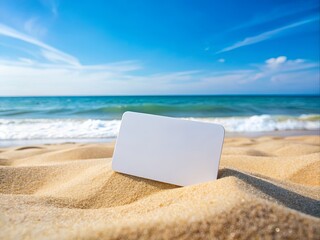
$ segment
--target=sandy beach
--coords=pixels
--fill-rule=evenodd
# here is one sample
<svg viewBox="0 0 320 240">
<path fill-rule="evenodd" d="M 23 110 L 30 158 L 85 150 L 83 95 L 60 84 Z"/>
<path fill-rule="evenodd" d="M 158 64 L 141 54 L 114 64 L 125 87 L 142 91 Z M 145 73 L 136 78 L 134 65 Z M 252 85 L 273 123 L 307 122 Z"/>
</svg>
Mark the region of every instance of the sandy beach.
<svg viewBox="0 0 320 240">
<path fill-rule="evenodd" d="M 258 138 L 230 137 L 225 139 L 218 180 L 188 187 L 179 187 L 113 172 L 111 166 L 114 143 L 72 143 L 3 148 L 0 149 L 0 239 L 7 239 L 182 239 L 320 239 L 320 171 L 320 136 L 277 137 L 267 136 Z"/>
</svg>

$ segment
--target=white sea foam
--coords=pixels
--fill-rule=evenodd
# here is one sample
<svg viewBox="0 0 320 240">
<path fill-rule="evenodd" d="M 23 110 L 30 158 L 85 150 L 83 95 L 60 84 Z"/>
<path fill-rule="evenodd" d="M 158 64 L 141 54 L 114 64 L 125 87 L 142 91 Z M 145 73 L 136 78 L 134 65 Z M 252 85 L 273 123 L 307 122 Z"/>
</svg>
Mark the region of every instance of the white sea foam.
<svg viewBox="0 0 320 240">
<path fill-rule="evenodd" d="M 261 115 L 256 115 L 248 117 L 239 117 L 217 118 L 188 118 L 189 120 L 193 120 L 207 122 L 217 123 L 223 125 L 227 132 L 252 132 L 275 131 L 298 130 L 315 130 L 320 129 L 320 124 L 319 120 L 309 120 L 313 118 L 311 117 L 316 117 L 316 115 L 302 115 L 298 117 L 279 116 Z"/>
<path fill-rule="evenodd" d="M 12 140 L 35 139 L 74 139 L 107 138 L 115 138 L 118 133 L 121 121 L 119 120 L 103 120 L 85 119 L 86 120 L 75 119 L 0 119 L 0 140 Z M 223 124 L 227 132 L 252 132 L 275 131 L 298 130 L 316 130 L 320 129 L 319 115 L 302 115 L 298 117 L 260 115 L 255 116 L 245 117 L 208 118 L 183 118 L 185 119 Z"/>
<path fill-rule="evenodd" d="M 112 138 L 117 136 L 119 129 L 121 120 L 113 120 L 109 121 L 103 120 L 94 120 L 90 119 L 86 120 L 64 119 L 16 119 L 12 120 L 0 119 L 0 139 L 6 140 L 21 139 L 73 139 L 75 138 L 79 139 L 84 138 Z"/>
</svg>

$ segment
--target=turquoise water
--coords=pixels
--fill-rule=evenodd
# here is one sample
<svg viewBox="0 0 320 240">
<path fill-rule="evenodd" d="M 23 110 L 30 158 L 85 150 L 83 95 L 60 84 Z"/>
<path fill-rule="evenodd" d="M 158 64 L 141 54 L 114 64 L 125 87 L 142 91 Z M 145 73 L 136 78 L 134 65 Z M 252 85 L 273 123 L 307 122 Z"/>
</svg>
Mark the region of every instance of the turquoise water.
<svg viewBox="0 0 320 240">
<path fill-rule="evenodd" d="M 193 120 L 219 123 L 223 125 L 228 132 L 251 132 L 270 131 L 311 130 L 319 129 L 320 111 L 320 96 L 314 96 L 138 96 L 119 96 L 115 97 L 18 97 L 10 98 L 4 97 L 0 98 L 0 139 L 7 140 L 13 139 L 78 138 L 115 138 L 118 132 L 122 113 L 126 111 L 134 111 L 175 117 Z"/>
<path fill-rule="evenodd" d="M 298 97 L 278 96 L 196 96 L 162 96 L 158 97 L 154 96 L 132 97 L 32 97 L 0 98 L 0 118 L 72 118 L 105 119 L 121 119 L 122 112 L 129 111 L 134 111 L 178 117 L 220 117 L 247 116 L 267 114 L 272 115 L 279 115 L 298 116 L 302 114 L 320 114 L 320 97 L 308 97 L 302 96 Z"/>
</svg>

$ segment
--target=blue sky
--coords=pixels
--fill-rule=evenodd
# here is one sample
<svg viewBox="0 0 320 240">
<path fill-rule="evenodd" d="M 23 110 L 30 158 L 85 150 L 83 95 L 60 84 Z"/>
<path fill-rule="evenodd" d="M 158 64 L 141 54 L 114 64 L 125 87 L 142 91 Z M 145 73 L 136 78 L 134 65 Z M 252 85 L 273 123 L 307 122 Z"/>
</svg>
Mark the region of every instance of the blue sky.
<svg viewBox="0 0 320 240">
<path fill-rule="evenodd" d="M 319 28 L 319 2 L 311 0 L 280 1 L 264 0 L 259 1 L 233 0 L 220 1 L 208 0 L 155 1 L 93 0 L 88 1 L 54 0 L 1 0 L 0 5 L 0 96 L 33 95 L 113 95 L 192 94 L 320 94 L 319 74 Z"/>
</svg>

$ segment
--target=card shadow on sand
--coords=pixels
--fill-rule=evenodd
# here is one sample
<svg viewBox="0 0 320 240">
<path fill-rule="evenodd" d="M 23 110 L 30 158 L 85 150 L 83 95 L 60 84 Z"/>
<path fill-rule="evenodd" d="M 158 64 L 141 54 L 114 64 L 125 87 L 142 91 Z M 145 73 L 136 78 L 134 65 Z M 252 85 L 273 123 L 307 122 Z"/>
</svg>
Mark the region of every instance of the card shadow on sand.
<svg viewBox="0 0 320 240">
<path fill-rule="evenodd" d="M 269 197 L 275 200 L 280 204 L 303 213 L 308 214 L 315 217 L 320 217 L 320 201 L 301 195 L 297 193 L 284 188 L 273 183 L 268 180 L 265 180 L 251 174 L 242 172 L 235 169 L 226 168 L 219 170 L 218 179 L 232 176 L 237 178 L 248 184 L 257 190 L 263 193 Z"/>
</svg>

